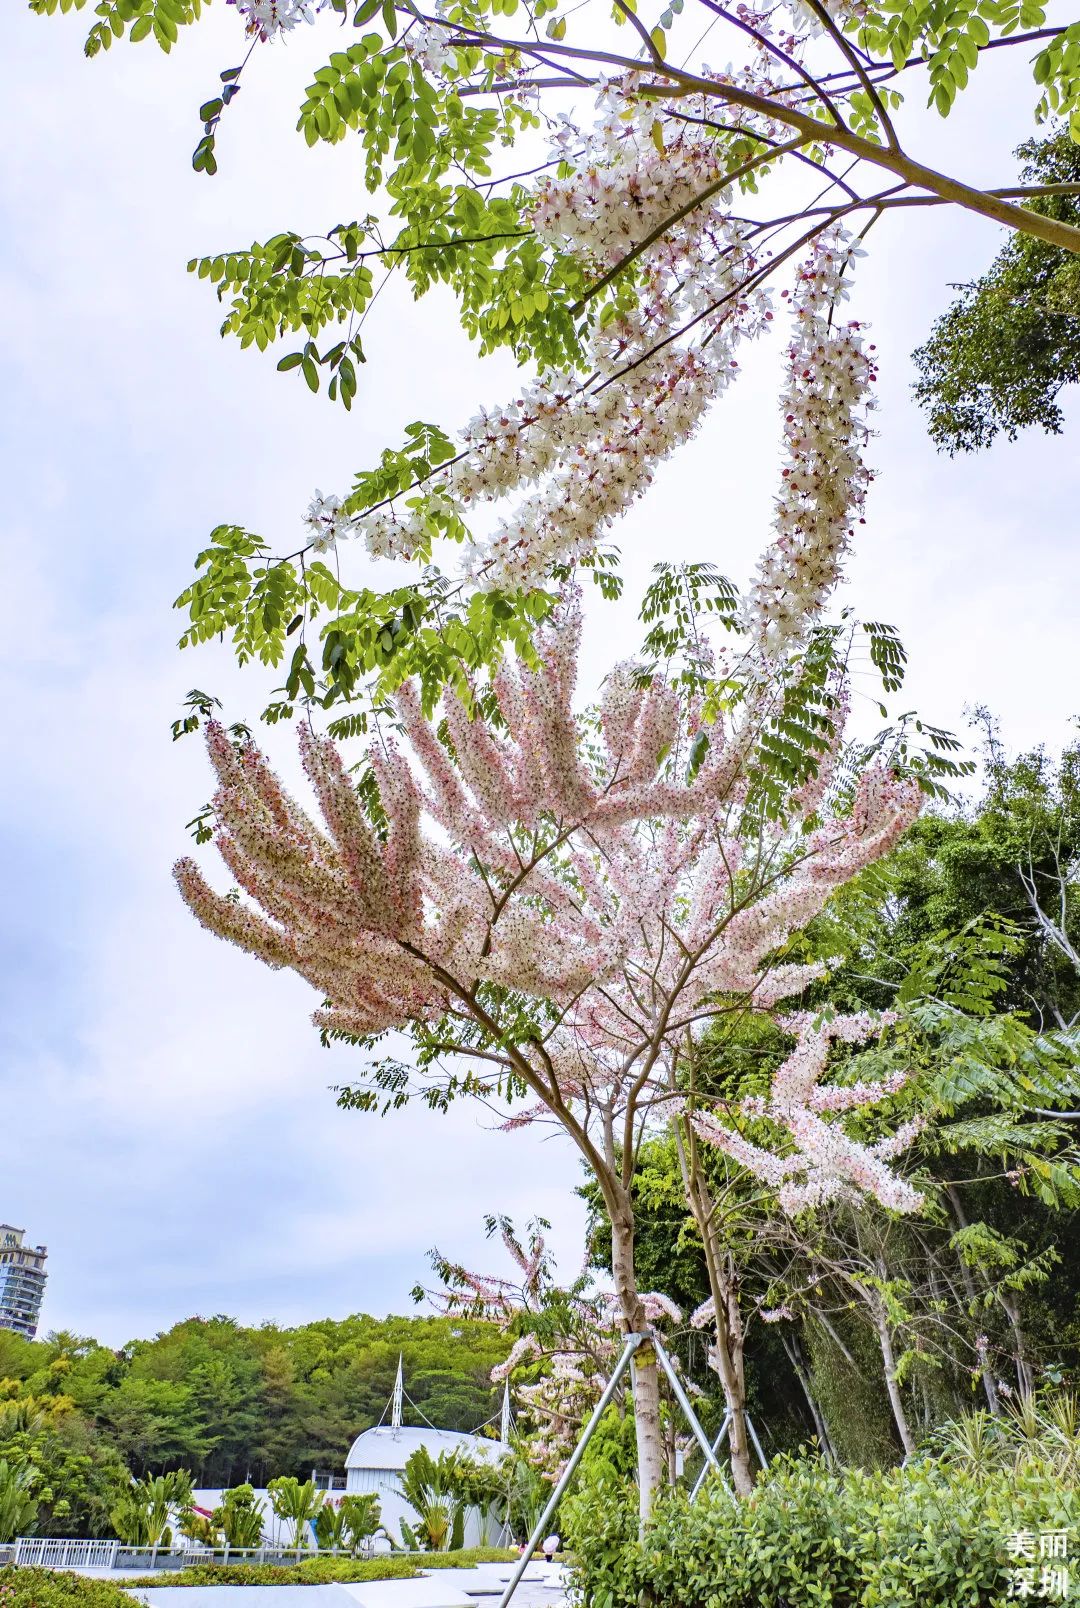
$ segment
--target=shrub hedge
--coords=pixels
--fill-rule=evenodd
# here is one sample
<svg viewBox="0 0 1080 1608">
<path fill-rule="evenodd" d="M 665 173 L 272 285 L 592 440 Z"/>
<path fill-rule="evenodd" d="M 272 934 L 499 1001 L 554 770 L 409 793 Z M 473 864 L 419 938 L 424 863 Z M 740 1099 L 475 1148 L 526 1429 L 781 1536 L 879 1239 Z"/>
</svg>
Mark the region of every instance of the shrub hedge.
<svg viewBox="0 0 1080 1608">
<path fill-rule="evenodd" d="M 118 1585 L 102 1579 L 90 1578 L 64 1571 L 56 1571 L 39 1568 L 9 1566 L 0 1569 L 0 1608 L 133 1608 L 132 1600 Z"/>
<path fill-rule="evenodd" d="M 185 1569 L 163 1571 L 128 1581 L 128 1586 L 173 1586 L 311 1584 L 352 1583 L 415 1578 L 418 1574 L 435 1569 L 469 1568 L 481 1562 L 507 1562 L 517 1559 L 517 1552 L 503 1549 L 476 1548 L 444 1553 L 395 1555 L 364 1559 L 315 1556 L 292 1565 L 203 1563 Z"/>
<path fill-rule="evenodd" d="M 748 1500 L 737 1503 L 712 1481 L 694 1505 L 681 1490 L 663 1494 L 645 1541 L 639 1541 L 634 1491 L 609 1480 L 565 1500 L 559 1518 L 574 1555 L 575 1595 L 583 1608 L 636 1608 L 643 1602 L 670 1608 L 997 1608 L 1008 1601 L 1011 1567 L 1006 1543 L 1013 1532 L 1065 1531 L 1076 1549 L 1080 1494 L 1046 1467 L 1032 1464 L 977 1476 L 927 1459 L 889 1470 L 831 1472 L 816 1461 L 781 1457 Z"/>
</svg>

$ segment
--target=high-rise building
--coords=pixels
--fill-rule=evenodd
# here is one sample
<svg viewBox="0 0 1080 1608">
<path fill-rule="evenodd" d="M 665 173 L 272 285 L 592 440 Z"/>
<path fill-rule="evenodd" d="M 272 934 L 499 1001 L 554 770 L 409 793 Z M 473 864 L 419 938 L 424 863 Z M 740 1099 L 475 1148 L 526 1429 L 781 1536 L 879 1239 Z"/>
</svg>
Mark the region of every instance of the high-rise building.
<svg viewBox="0 0 1080 1608">
<path fill-rule="evenodd" d="M 31 1339 L 35 1338 L 46 1279 L 45 1265 L 47 1250 L 45 1246 L 34 1247 L 26 1244 L 24 1230 L 0 1223 L 0 1328 L 12 1330 Z"/>
</svg>

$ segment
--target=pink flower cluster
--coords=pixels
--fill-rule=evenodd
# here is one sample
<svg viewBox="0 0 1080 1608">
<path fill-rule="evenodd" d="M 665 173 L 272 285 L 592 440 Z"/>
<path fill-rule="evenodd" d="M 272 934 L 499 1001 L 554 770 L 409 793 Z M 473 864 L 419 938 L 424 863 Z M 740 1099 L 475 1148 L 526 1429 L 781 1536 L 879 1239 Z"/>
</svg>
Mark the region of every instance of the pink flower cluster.
<svg viewBox="0 0 1080 1608">
<path fill-rule="evenodd" d="M 880 1082 L 822 1085 L 832 1041 L 859 1043 L 880 1031 L 891 1018 L 859 1013 L 818 1021 L 806 1013 L 790 1017 L 780 1023 L 797 1036 L 796 1047 L 774 1074 L 770 1096 L 743 1102 L 745 1116 L 768 1119 L 786 1135 L 787 1145 L 783 1151 L 766 1150 L 721 1123 L 709 1112 L 695 1111 L 691 1119 L 701 1137 L 726 1153 L 776 1191 L 782 1208 L 791 1214 L 841 1196 L 871 1195 L 893 1211 L 910 1212 L 922 1205 L 922 1198 L 910 1184 L 884 1164 L 905 1151 L 921 1131 L 920 1119 L 911 1119 L 880 1141 L 867 1145 L 853 1139 L 840 1124 L 827 1122 L 825 1116 L 872 1107 L 903 1086 L 906 1077 L 898 1074 Z"/>
<path fill-rule="evenodd" d="M 507 989 L 539 1026 L 496 1054 L 530 1086 L 536 1103 L 510 1121 L 533 1121 L 561 1103 L 587 1125 L 662 1121 L 672 1106 L 669 1078 L 687 1034 L 698 1035 L 727 1007 L 769 1010 L 820 976 L 820 966 L 784 962 L 787 943 L 849 878 L 888 853 L 920 808 L 919 787 L 874 766 L 859 779 L 850 813 L 823 816 L 819 786 L 792 795 L 786 833 L 760 842 L 740 830 L 747 773 L 775 688 L 752 691 L 730 724 L 711 727 L 709 752 L 689 782 L 684 760 L 702 718 L 697 702 L 658 677 L 644 686 L 624 667 L 609 676 L 601 704 L 602 751 L 583 741 L 573 706 L 581 614 L 571 595 L 539 640 L 537 667 L 505 661 L 493 681 L 506 731 L 493 730 L 452 691 L 443 702 L 447 744 L 408 684 L 394 698 L 410 753 L 379 743 L 369 752 L 387 825 L 382 836 L 373 830 L 335 744 L 300 727 L 303 764 L 320 805 L 321 825 L 287 795 L 253 743 L 236 748 L 215 722 L 206 735 L 219 786 L 213 800 L 219 851 L 244 898 L 216 893 L 189 859 L 176 866 L 180 888 L 200 922 L 273 966 L 295 969 L 326 1001 L 314 1018 L 321 1027 L 359 1037 L 443 1018 L 492 1031 L 477 994 L 487 984 Z M 701 1114 L 702 1132 L 780 1190 L 788 1207 L 856 1186 L 903 1204 L 883 1162 L 823 1118 L 871 1102 L 890 1090 L 817 1088 L 829 1040 L 865 1027 L 842 1018 L 818 1030 L 797 1023 L 798 1048 L 779 1071 L 766 1114 L 783 1125 L 801 1158 L 798 1184 L 789 1153 L 765 1154 Z"/>
<path fill-rule="evenodd" d="M 524 1454 L 550 1478 L 557 1478 L 576 1443 L 581 1426 L 597 1402 L 623 1342 L 623 1325 L 619 1302 L 613 1292 L 589 1290 L 587 1266 L 569 1289 L 555 1284 L 542 1235 L 534 1232 L 526 1249 L 511 1229 L 504 1228 L 502 1239 L 523 1278 L 518 1286 L 510 1279 L 474 1273 L 458 1264 L 442 1264 L 443 1287 L 428 1294 L 442 1312 L 488 1317 L 504 1330 L 527 1328 L 515 1340 L 505 1360 L 491 1371 L 492 1382 L 502 1383 L 527 1366 L 538 1374 L 532 1382 L 515 1384 L 514 1395 L 534 1428 Z M 640 1296 L 646 1322 L 654 1328 L 683 1321 L 681 1309 L 665 1294 L 650 1292 Z"/>
</svg>

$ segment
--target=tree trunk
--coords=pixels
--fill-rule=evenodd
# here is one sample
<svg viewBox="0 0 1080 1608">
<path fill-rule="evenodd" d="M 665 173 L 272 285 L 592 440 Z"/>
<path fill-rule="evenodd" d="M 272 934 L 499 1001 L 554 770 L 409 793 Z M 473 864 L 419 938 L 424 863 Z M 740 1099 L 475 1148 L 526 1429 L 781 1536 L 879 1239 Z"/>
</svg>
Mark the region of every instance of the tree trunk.
<svg viewBox="0 0 1080 1608">
<path fill-rule="evenodd" d="M 655 1493 L 664 1479 L 665 1455 L 660 1416 L 659 1368 L 654 1348 L 647 1340 L 639 1346 L 631 1362 L 631 1374 L 637 1453 L 640 1522 L 643 1533 L 650 1519 Z M 619 1210 L 611 1212 L 614 1281 L 627 1333 L 646 1333 L 647 1321 L 638 1290 L 634 1268 L 634 1224 L 632 1211 L 628 1202 Z"/>
<path fill-rule="evenodd" d="M 1019 1388 L 1022 1395 L 1030 1395 L 1034 1389 L 1034 1374 L 1027 1360 L 1027 1345 L 1019 1314 L 1018 1306 L 1011 1296 L 1006 1294 L 1003 1288 L 998 1290 L 998 1299 L 1009 1321 L 1015 1345 L 1014 1360 Z"/>
<path fill-rule="evenodd" d="M 754 1476 L 746 1420 L 745 1404 L 744 1335 L 736 1285 L 726 1276 L 727 1271 L 721 1262 L 718 1266 L 713 1298 L 717 1309 L 716 1332 L 716 1359 L 730 1419 L 728 1442 L 733 1482 L 736 1492 L 741 1496 L 748 1496 L 753 1490 Z"/>
<path fill-rule="evenodd" d="M 794 1332 L 790 1337 L 786 1334 L 781 1337 L 786 1352 L 801 1386 L 815 1427 L 815 1432 L 825 1461 L 835 1467 L 838 1460 L 830 1438 L 822 1409 L 812 1389 L 809 1372 L 798 1334 Z"/>
<path fill-rule="evenodd" d="M 896 1364 L 887 1320 L 883 1311 L 877 1310 L 874 1315 L 883 1359 L 886 1386 L 895 1421 L 906 1455 L 912 1455 L 917 1448 L 908 1422 L 896 1376 Z"/>
<path fill-rule="evenodd" d="M 696 1140 L 691 1130 L 684 1136 L 676 1122 L 674 1132 L 687 1201 L 702 1241 L 711 1295 L 715 1311 L 715 1359 L 730 1420 L 728 1443 L 733 1483 L 739 1496 L 748 1496 L 753 1489 L 754 1477 L 745 1413 L 744 1331 L 736 1275 L 721 1247 L 717 1245 L 714 1226 L 715 1206 L 697 1165 Z"/>
<path fill-rule="evenodd" d="M 678 1476 L 678 1457 L 674 1419 L 670 1415 L 664 1429 L 664 1437 L 668 1483 L 674 1485 Z"/>
</svg>

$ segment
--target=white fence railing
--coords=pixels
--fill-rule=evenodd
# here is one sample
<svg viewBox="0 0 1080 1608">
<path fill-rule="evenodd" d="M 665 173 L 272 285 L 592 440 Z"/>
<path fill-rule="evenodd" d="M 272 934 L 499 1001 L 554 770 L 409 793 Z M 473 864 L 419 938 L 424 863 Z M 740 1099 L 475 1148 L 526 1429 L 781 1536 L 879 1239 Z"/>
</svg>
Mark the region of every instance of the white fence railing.
<svg viewBox="0 0 1080 1608">
<path fill-rule="evenodd" d="M 117 1540 L 81 1540 L 40 1537 L 29 1537 L 16 1539 L 14 1558 L 15 1566 L 35 1566 L 47 1568 L 94 1568 L 111 1569 L 117 1566 L 116 1561 L 119 1544 Z"/>
<path fill-rule="evenodd" d="M 253 1549 L 223 1545 L 213 1548 L 196 1544 L 184 1546 L 126 1546 L 115 1540 L 88 1540 L 42 1537 L 24 1537 L 16 1540 L 12 1547 L 0 1548 L 0 1563 L 11 1561 L 17 1566 L 62 1569 L 142 1570 L 175 1569 L 197 1564 L 292 1564 L 318 1556 L 354 1556 L 340 1549 L 290 1548 L 266 1543 Z M 370 1556 L 370 1545 L 360 1549 L 360 1556 Z"/>
</svg>

